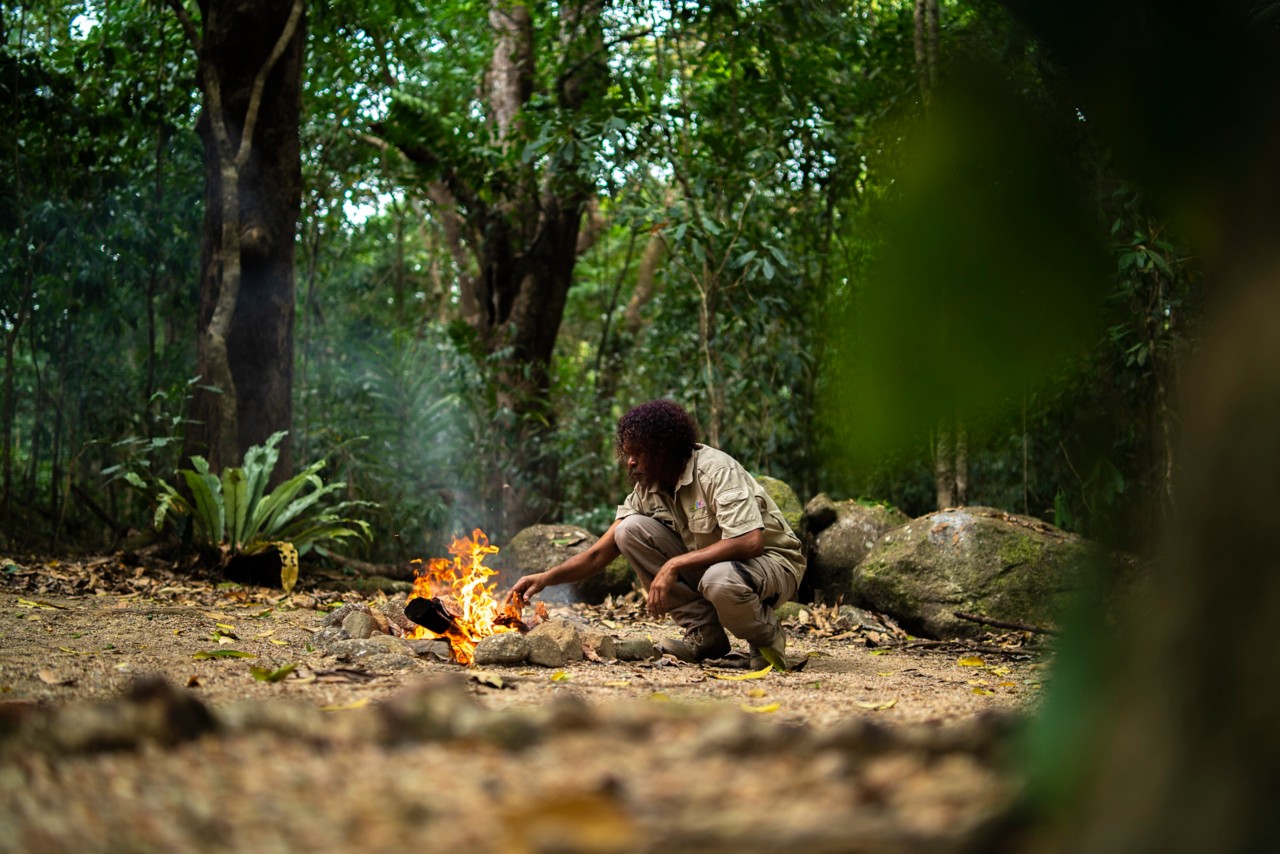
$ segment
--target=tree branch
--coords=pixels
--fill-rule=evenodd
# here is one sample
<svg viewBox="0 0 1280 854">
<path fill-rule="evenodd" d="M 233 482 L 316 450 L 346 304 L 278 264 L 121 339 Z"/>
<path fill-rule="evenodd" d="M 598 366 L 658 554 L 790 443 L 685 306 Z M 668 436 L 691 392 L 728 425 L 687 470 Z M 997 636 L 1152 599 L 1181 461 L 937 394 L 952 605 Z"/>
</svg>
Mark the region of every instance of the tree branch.
<svg viewBox="0 0 1280 854">
<path fill-rule="evenodd" d="M 253 84 L 236 162 L 237 169 L 243 168 L 250 156 L 252 147 L 252 138 L 260 108 L 266 80 L 287 48 L 295 33 L 303 11 L 303 0 L 294 0 L 289 17 L 271 53 L 258 72 Z"/>
</svg>

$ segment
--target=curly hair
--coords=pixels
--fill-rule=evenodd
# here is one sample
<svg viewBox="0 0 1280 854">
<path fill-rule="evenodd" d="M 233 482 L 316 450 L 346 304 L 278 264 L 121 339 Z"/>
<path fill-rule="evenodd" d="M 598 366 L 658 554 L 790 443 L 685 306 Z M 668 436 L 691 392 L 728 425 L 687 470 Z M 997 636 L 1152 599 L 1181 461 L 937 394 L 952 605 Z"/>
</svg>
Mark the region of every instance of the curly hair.
<svg viewBox="0 0 1280 854">
<path fill-rule="evenodd" d="M 697 428 L 693 417 L 682 407 L 671 400 L 659 399 L 635 406 L 619 419 L 615 439 L 615 450 L 620 459 L 625 457 L 624 447 L 648 461 L 659 482 L 675 483 L 693 452 L 697 439 Z"/>
</svg>

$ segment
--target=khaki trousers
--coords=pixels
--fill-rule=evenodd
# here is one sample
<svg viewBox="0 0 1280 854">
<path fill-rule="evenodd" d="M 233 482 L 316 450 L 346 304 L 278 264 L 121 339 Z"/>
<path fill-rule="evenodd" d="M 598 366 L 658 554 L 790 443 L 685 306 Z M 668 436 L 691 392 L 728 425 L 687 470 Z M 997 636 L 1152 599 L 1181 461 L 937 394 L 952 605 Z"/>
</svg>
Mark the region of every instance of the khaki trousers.
<svg viewBox="0 0 1280 854">
<path fill-rule="evenodd" d="M 734 635 L 756 646 L 772 646 L 781 627 L 773 608 L 795 595 L 798 581 L 787 564 L 765 555 L 746 561 L 729 561 L 713 564 L 704 570 L 682 572 L 670 595 L 670 615 L 677 624 L 686 629 L 717 623 Z M 615 543 L 634 569 L 645 591 L 668 559 L 689 552 L 679 535 L 655 519 L 637 514 L 623 518 L 615 530 Z"/>
</svg>

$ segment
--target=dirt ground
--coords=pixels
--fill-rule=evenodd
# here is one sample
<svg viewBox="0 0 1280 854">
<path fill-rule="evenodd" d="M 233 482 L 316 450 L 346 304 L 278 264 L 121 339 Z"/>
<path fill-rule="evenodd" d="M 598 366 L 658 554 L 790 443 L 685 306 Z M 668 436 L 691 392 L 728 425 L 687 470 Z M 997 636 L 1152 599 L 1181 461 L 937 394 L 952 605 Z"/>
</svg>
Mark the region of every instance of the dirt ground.
<svg viewBox="0 0 1280 854">
<path fill-rule="evenodd" d="M 799 672 L 767 673 L 658 660 L 583 662 L 552 670 L 534 666 L 467 668 L 429 656 L 337 660 L 312 642 L 327 613 L 345 600 L 379 604 L 387 594 L 343 592 L 303 581 L 291 595 L 178 574 L 165 564 L 107 557 L 71 563 L 0 557 L 0 851 L 377 850 L 398 846 L 517 851 L 864 851 L 971 850 L 999 832 L 1023 785 L 1009 763 L 1019 720 L 1036 707 L 1048 676 L 1049 652 L 1025 632 L 990 635 L 977 642 L 936 644 L 839 620 L 836 608 L 810 607 L 788 623 L 788 658 L 805 660 Z M 600 606 L 552 606 L 551 615 L 620 637 L 677 634 L 674 625 L 643 620 L 636 597 Z M 139 689 L 139 680 L 158 676 L 164 684 Z"/>
</svg>

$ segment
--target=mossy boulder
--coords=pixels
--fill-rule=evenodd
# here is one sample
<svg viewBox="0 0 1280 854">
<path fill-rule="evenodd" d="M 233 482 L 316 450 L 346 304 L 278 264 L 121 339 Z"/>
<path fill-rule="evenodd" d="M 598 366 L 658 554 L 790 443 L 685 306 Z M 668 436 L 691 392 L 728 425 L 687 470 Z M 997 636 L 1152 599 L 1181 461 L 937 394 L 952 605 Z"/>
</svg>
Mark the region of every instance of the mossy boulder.
<svg viewBox="0 0 1280 854">
<path fill-rule="evenodd" d="M 507 588 L 517 579 L 527 574 L 544 571 L 589 548 L 599 538 L 584 528 L 568 525 L 535 525 L 518 532 L 495 558 L 491 565 L 500 570 L 500 585 Z M 633 575 L 625 559 L 618 557 L 602 573 L 568 587 L 569 599 L 597 604 L 610 594 L 621 595 L 630 591 Z M 549 588 L 543 596 L 554 600 L 556 588 Z"/>
<path fill-rule="evenodd" d="M 804 508 L 804 526 L 811 551 L 800 597 L 809 600 L 820 599 L 825 602 L 835 602 L 839 597 L 851 602 L 853 591 L 853 570 L 864 559 L 878 539 L 886 532 L 911 521 L 905 513 L 891 506 L 851 500 L 834 501 L 824 494 L 819 494 Z"/>
<path fill-rule="evenodd" d="M 990 628 L 954 615 L 959 611 L 1020 624 L 1048 627 L 1055 625 L 1071 593 L 1079 588 L 1088 570 L 1108 559 L 1097 545 L 1036 519 L 984 507 L 960 507 L 926 515 L 882 535 L 851 575 L 856 603 L 892 616 L 912 633 L 935 638 L 974 636 Z"/>
</svg>

